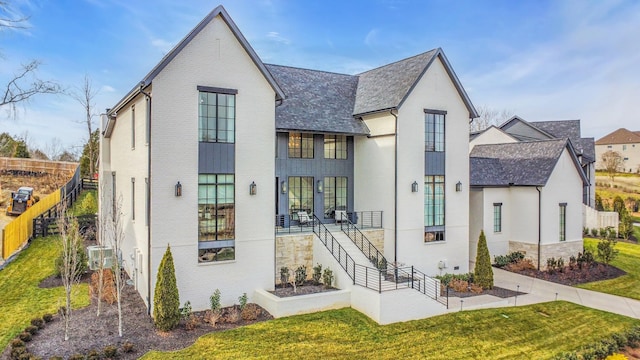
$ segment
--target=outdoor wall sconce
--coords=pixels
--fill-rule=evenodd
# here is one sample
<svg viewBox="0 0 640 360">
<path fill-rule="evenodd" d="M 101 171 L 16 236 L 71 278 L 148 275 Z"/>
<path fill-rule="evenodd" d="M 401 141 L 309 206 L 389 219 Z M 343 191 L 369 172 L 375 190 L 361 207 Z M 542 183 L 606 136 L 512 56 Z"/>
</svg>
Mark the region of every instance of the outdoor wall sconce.
<svg viewBox="0 0 640 360">
<path fill-rule="evenodd" d="M 282 181 L 281 184 L 281 192 L 282 194 L 286 194 L 287 192 L 287 185 L 286 181 Z"/>
<path fill-rule="evenodd" d="M 462 183 L 459 181 L 458 181 L 455 186 L 456 192 L 461 192 L 462 190 Z"/>
<path fill-rule="evenodd" d="M 411 192 L 418 192 L 418 185 L 417 181 L 414 181 L 411 186 Z"/>
<path fill-rule="evenodd" d="M 257 193 L 257 186 L 253 180 L 249 188 L 249 194 L 252 195 L 256 195 Z"/>
<path fill-rule="evenodd" d="M 175 186 L 175 196 L 178 197 L 182 196 L 182 186 L 179 180 Z"/>
<path fill-rule="evenodd" d="M 318 193 L 322 193 L 323 191 L 323 184 L 322 180 L 318 180 L 317 183 L 317 191 Z"/>
</svg>

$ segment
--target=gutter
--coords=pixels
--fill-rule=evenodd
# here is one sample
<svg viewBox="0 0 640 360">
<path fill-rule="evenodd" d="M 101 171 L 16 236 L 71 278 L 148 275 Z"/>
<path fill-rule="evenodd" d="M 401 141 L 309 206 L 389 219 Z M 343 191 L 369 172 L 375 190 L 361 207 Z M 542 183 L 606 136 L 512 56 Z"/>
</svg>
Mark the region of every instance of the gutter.
<svg viewBox="0 0 640 360">
<path fill-rule="evenodd" d="M 139 88 L 139 92 L 142 93 L 147 101 L 146 113 L 147 127 L 145 136 L 148 136 L 147 149 L 148 164 L 147 185 L 147 215 L 147 272 L 147 301 L 148 315 L 151 315 L 151 301 L 150 303 L 151 295 L 151 193 L 152 189 L 151 184 L 151 106 L 152 102 L 151 94 L 144 91 L 145 83 L 141 81 Z"/>
<path fill-rule="evenodd" d="M 540 270 L 541 264 L 541 190 L 539 186 L 536 186 L 536 190 L 538 191 L 538 246 L 537 250 L 538 254 L 538 270 Z"/>
<path fill-rule="evenodd" d="M 398 118 L 397 113 L 393 112 L 398 110 L 393 108 L 389 110 L 391 115 L 395 117 L 394 146 L 394 169 L 395 167 L 394 176 L 394 267 L 397 266 L 398 261 L 397 257 L 398 241 Z"/>
</svg>

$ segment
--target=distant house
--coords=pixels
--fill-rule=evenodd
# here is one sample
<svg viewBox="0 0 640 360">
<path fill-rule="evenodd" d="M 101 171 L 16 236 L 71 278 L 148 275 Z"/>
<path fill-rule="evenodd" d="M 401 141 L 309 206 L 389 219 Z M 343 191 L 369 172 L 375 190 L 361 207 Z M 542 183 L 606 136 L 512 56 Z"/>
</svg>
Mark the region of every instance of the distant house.
<svg viewBox="0 0 640 360">
<path fill-rule="evenodd" d="M 602 155 L 608 151 L 616 151 L 623 157 L 623 167 L 620 171 L 627 172 L 640 172 L 640 131 L 631 131 L 624 128 L 620 128 L 609 134 L 597 140 L 595 144 L 597 165 L 598 169 L 603 169 L 605 165 L 602 165 Z"/>
<path fill-rule="evenodd" d="M 101 211 L 105 213 L 122 208 L 125 237 L 123 257 L 129 277 L 151 311 L 158 266 L 168 243 L 173 252 L 181 303 L 189 300 L 195 310 L 206 309 L 213 290 L 221 289 L 223 306 L 233 304 L 243 292 L 277 316 L 350 305 L 382 323 L 415 319 L 446 311 L 439 298 L 439 283 L 431 277 L 441 272 L 468 273 L 469 197 L 468 123 L 478 115 L 441 48 L 436 49 L 355 75 L 264 64 L 221 5 L 212 11 L 145 76 L 140 82 L 103 116 L 100 159 Z M 317 262 L 334 271 L 342 300 L 328 304 L 310 303 L 300 307 L 278 307 L 268 292 L 280 284 L 280 270 L 306 266 L 308 276 Z M 422 274 L 418 282 L 389 283 L 381 268 L 390 270 L 391 276 Z M 361 249 L 355 247 L 352 237 L 357 236 Z"/>
<path fill-rule="evenodd" d="M 558 139 L 497 144 L 476 145 L 470 153 L 471 177 L 470 212 L 473 216 L 470 225 L 470 260 L 475 261 L 477 241 L 480 230 L 484 230 L 491 256 L 502 255 L 515 251 L 522 251 L 538 265 L 544 268 L 549 257 L 568 259 L 582 250 L 582 187 L 587 180 L 574 150 L 567 139 Z"/>
</svg>

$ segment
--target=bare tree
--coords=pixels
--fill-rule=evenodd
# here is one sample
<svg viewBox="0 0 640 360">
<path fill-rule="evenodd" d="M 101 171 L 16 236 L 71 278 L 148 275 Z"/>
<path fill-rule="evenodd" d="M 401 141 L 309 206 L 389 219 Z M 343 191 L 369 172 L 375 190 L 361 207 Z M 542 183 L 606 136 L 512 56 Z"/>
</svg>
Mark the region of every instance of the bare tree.
<svg viewBox="0 0 640 360">
<path fill-rule="evenodd" d="M 65 321 L 64 332 L 64 337 L 65 341 L 69 341 L 69 324 L 72 313 L 71 303 L 72 287 L 79 282 L 81 265 L 80 263 L 81 259 L 78 255 L 78 248 L 82 246 L 82 238 L 80 234 L 77 220 L 74 216 L 67 217 L 65 203 L 63 200 L 58 221 L 58 227 L 60 232 L 61 252 L 61 261 L 59 268 L 65 293 L 65 306 L 61 314 Z"/>
<path fill-rule="evenodd" d="M 617 174 L 623 166 L 624 161 L 622 155 L 616 151 L 609 150 L 603 153 L 601 157 L 602 161 L 601 166 L 607 173 L 610 179 L 612 184 L 613 184 L 614 179 Z"/>
<path fill-rule="evenodd" d="M 88 133 L 87 141 L 89 161 L 89 170 L 92 177 L 95 172 L 95 164 L 98 150 L 95 144 L 92 140 L 94 118 L 98 115 L 94 113 L 95 104 L 93 102 L 95 97 L 98 93 L 98 91 L 93 89 L 91 80 L 89 76 L 85 75 L 82 86 L 75 90 L 77 91 L 69 93 L 71 97 L 81 104 L 85 112 L 85 118 L 83 121 L 87 128 Z"/>
<path fill-rule="evenodd" d="M 124 228 L 122 206 L 122 196 L 119 196 L 112 208 L 113 213 L 106 216 L 106 228 L 100 231 L 107 236 L 102 240 L 106 240 L 112 249 L 114 276 L 118 313 L 118 333 L 121 338 L 123 335 L 122 296 L 122 290 L 125 284 L 123 277 L 124 275 L 124 269 L 122 261 L 122 245 L 125 237 Z"/>
<path fill-rule="evenodd" d="M 61 141 L 59 137 L 54 137 L 46 144 L 43 150 L 43 152 L 47 155 L 49 159 L 54 160 L 58 160 L 60 155 L 63 151 L 63 146 Z"/>
<path fill-rule="evenodd" d="M 479 117 L 473 120 L 470 124 L 470 131 L 472 132 L 481 131 L 493 125 L 499 125 L 505 121 L 513 116 L 513 111 L 508 109 L 496 110 L 498 109 L 491 108 L 485 105 L 482 105 L 477 108 L 477 110 Z"/>
<path fill-rule="evenodd" d="M 0 108 L 4 107 L 8 107 L 10 116 L 15 116 L 18 104 L 25 102 L 35 95 L 40 94 L 53 94 L 61 92 L 61 87 L 56 83 L 52 81 L 47 81 L 37 78 L 35 74 L 41 62 L 37 60 L 32 60 L 31 62 L 22 65 L 20 69 L 16 71 L 11 79 L 0 93 Z M 28 17 L 23 16 L 11 7 L 7 1 L 0 0 L 0 30 L 11 29 L 24 29 L 28 28 Z"/>
</svg>

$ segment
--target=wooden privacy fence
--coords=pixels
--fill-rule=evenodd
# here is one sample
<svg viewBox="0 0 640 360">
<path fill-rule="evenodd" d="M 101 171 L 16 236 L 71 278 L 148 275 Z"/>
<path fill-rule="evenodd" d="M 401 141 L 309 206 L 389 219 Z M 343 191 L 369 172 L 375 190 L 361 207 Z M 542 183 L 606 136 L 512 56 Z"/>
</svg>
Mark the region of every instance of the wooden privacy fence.
<svg viewBox="0 0 640 360">
<path fill-rule="evenodd" d="M 41 173 L 53 174 L 63 172 L 73 172 L 78 167 L 78 163 L 72 162 L 67 162 L 31 159 L 25 158 L 18 158 L 0 157 L 0 171 L 18 172 Z"/>
<path fill-rule="evenodd" d="M 55 206 L 60 202 L 61 194 L 61 190 L 59 189 L 50 194 L 32 206 L 10 223 L 5 226 L 2 235 L 2 258 L 6 259 L 12 255 L 22 245 L 31 237 L 33 230 L 33 219 Z"/>
</svg>

